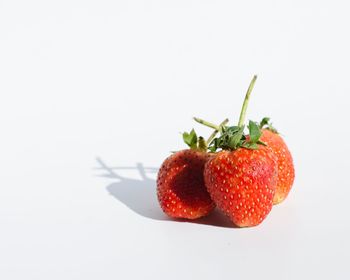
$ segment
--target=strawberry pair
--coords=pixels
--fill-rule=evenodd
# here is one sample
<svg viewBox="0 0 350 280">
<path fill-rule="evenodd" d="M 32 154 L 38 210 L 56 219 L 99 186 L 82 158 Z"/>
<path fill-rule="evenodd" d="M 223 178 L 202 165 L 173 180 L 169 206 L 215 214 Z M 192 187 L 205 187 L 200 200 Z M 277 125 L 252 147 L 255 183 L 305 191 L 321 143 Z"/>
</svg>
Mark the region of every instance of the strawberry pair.
<svg viewBox="0 0 350 280">
<path fill-rule="evenodd" d="M 164 161 L 159 171 L 157 181 L 157 194 L 160 205 L 164 212 L 171 217 L 193 219 L 199 218 L 208 215 L 216 206 L 231 219 L 236 226 L 243 227 L 255 226 L 261 223 L 269 213 L 273 205 L 279 203 L 285 199 L 291 189 L 294 179 L 294 168 L 292 158 L 287 146 L 281 137 L 271 125 L 268 118 L 264 118 L 259 124 L 250 121 L 248 125 L 249 135 L 244 134 L 244 120 L 251 92 L 257 77 L 255 75 L 246 94 L 237 126 L 227 126 L 227 119 L 218 126 L 197 118 L 196 121 L 215 130 L 206 142 L 203 137 L 198 137 L 193 129 L 190 133 L 183 133 L 184 142 L 191 148 L 174 153 Z M 217 133 L 221 134 L 216 137 Z"/>
</svg>

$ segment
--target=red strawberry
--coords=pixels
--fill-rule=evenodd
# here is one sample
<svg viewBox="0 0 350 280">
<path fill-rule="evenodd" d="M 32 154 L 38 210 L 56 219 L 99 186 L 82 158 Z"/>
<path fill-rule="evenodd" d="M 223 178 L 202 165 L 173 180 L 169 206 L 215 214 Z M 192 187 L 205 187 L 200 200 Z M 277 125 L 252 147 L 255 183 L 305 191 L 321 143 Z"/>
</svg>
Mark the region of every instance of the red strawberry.
<svg viewBox="0 0 350 280">
<path fill-rule="evenodd" d="M 239 227 L 246 227 L 258 225 L 264 220 L 272 208 L 276 185 L 277 177 L 277 166 L 275 156 L 271 153 L 269 149 L 263 146 L 259 146 L 257 150 L 250 150 L 243 147 L 233 151 L 221 151 L 206 164 L 204 175 L 206 185 L 211 197 L 218 207 Z"/>
<path fill-rule="evenodd" d="M 248 89 L 243 105 L 238 125 L 224 128 L 220 137 L 214 139 L 209 148 L 215 152 L 218 148 L 225 150 L 218 153 L 209 160 L 205 167 L 204 175 L 205 183 L 211 197 L 218 207 L 239 227 L 246 227 L 258 225 L 264 220 L 272 208 L 277 180 L 277 160 L 273 152 L 260 141 L 261 131 L 258 125 L 250 120 L 249 125 L 249 136 L 244 136 L 244 119 L 250 95 L 256 79 L 255 75 Z"/>
<path fill-rule="evenodd" d="M 179 151 L 168 157 L 163 163 L 159 171 L 157 181 L 157 194 L 160 205 L 164 212 L 171 217 L 178 218 L 196 219 L 207 215 L 215 208 L 215 204 L 211 199 L 209 194 L 204 184 L 204 178 L 203 174 L 205 164 L 211 155 L 206 152 L 207 148 L 206 141 L 201 137 L 197 138 L 196 134 L 193 129 L 190 133 L 184 133 L 183 138 L 185 142 L 191 149 Z M 208 140 L 210 141 L 228 120 L 226 120 L 219 126 L 211 125 L 216 129 Z"/>
<path fill-rule="evenodd" d="M 269 120 L 268 118 L 264 118 L 260 125 L 262 129 L 267 125 L 268 128 L 262 130 L 262 135 L 260 139 L 261 141 L 265 142 L 275 155 L 277 159 L 278 167 L 278 177 L 275 195 L 273 201 L 275 205 L 283 201 L 287 196 L 292 186 L 294 181 L 295 173 L 292 156 L 286 144 L 282 138 L 272 126 L 268 124 Z"/>
<path fill-rule="evenodd" d="M 208 215 L 215 206 L 208 193 L 204 183 L 203 171 L 205 164 L 209 158 L 209 154 L 205 152 L 188 149 L 177 152 L 166 159 L 163 163 L 159 171 L 157 181 L 157 193 L 159 202 L 161 207 L 166 214 L 175 218 L 181 218 L 194 219 Z"/>
</svg>

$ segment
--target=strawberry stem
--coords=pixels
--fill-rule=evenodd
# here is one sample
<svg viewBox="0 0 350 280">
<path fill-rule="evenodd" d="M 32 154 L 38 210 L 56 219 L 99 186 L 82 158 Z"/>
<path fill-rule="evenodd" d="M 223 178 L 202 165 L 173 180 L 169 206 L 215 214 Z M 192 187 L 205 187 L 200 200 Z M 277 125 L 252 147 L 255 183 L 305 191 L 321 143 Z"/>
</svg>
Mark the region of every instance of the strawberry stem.
<svg viewBox="0 0 350 280">
<path fill-rule="evenodd" d="M 220 126 L 218 126 L 214 124 L 199 118 L 195 117 L 194 116 L 194 120 L 197 122 L 206 126 L 214 129 L 215 130 L 220 131 Z"/>
<path fill-rule="evenodd" d="M 243 127 L 245 119 L 248 103 L 249 103 L 250 95 L 252 91 L 257 78 L 257 74 L 256 76 L 255 74 L 249 86 L 243 103 L 242 107 L 238 124 L 238 127 Z"/>
<path fill-rule="evenodd" d="M 230 121 L 226 118 L 223 122 L 220 123 L 219 128 L 220 129 L 215 129 L 207 140 L 206 143 L 207 141 L 207 145 L 209 145 L 213 139 L 214 139 L 218 132 L 222 133 L 220 132 L 222 132 L 222 128 Z"/>
</svg>

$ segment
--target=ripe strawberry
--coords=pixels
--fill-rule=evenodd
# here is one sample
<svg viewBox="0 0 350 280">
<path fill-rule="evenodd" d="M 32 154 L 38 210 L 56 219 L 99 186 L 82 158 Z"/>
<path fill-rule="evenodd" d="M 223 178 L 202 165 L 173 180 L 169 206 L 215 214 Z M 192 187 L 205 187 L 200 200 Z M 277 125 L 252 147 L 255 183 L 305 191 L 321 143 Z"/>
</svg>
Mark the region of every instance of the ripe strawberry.
<svg viewBox="0 0 350 280">
<path fill-rule="evenodd" d="M 207 148 L 206 143 L 202 137 L 197 138 L 196 134 L 193 129 L 190 133 L 184 133 L 183 136 L 185 143 L 190 146 L 190 149 L 179 151 L 168 157 L 163 163 L 160 168 L 157 179 L 157 194 L 160 205 L 164 212 L 171 217 L 178 218 L 196 219 L 207 215 L 215 208 L 215 204 L 211 199 L 209 194 L 204 184 L 204 179 L 203 174 L 205 164 L 211 155 L 206 152 Z M 218 131 L 228 120 L 225 120 L 219 127 L 215 126 L 216 129 L 209 139 L 212 139 Z"/>
<path fill-rule="evenodd" d="M 163 163 L 159 171 L 157 181 L 157 193 L 159 202 L 161 207 L 166 214 L 175 218 L 181 218 L 194 219 L 208 215 L 215 206 L 208 193 L 204 183 L 203 171 L 205 164 L 209 158 L 209 154 L 205 152 L 188 149 L 177 152 L 166 159 Z"/>
<path fill-rule="evenodd" d="M 262 135 L 260 139 L 261 141 L 265 142 L 275 155 L 277 159 L 278 169 L 278 177 L 275 196 L 272 203 L 277 204 L 283 201 L 287 196 L 292 186 L 294 181 L 295 173 L 292 156 L 286 144 L 282 138 L 274 128 L 269 123 L 269 118 L 264 118 L 260 124 L 260 128 L 262 128 Z"/>
<path fill-rule="evenodd" d="M 239 227 L 246 227 L 258 225 L 264 220 L 272 208 L 276 185 L 277 177 L 277 166 L 275 156 L 271 153 L 269 149 L 263 146 L 259 146 L 257 150 L 251 150 L 244 148 L 239 148 L 233 151 L 222 151 L 208 161 L 205 167 L 204 176 L 206 185 L 211 197 L 218 207 Z"/>
<path fill-rule="evenodd" d="M 250 120 L 249 125 L 249 136 L 244 136 L 244 122 L 246 110 L 251 92 L 257 77 L 254 76 L 246 95 L 242 108 L 238 126 L 227 127 L 223 128 L 221 136 L 213 140 L 209 148 L 213 151 L 219 149 L 223 150 L 212 157 L 205 166 L 204 175 L 205 183 L 211 197 L 216 204 L 237 226 L 242 227 L 256 226 L 264 220 L 272 208 L 277 180 L 277 160 L 273 152 L 260 141 L 261 131 L 258 125 Z"/>
</svg>

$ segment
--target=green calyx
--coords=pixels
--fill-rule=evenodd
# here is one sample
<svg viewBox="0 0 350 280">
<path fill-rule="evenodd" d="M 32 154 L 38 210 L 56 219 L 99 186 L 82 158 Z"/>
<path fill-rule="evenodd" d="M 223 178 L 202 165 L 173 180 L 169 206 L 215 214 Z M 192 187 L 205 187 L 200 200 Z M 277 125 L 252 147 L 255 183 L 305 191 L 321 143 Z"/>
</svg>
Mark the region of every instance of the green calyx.
<svg viewBox="0 0 350 280">
<path fill-rule="evenodd" d="M 191 133 L 185 132 L 182 135 L 182 136 L 185 143 L 192 149 L 198 149 L 198 138 L 196 133 L 194 129 L 193 129 L 189 132 Z"/>
<path fill-rule="evenodd" d="M 197 150 L 205 152 L 208 150 L 208 146 L 219 132 L 222 133 L 223 129 L 223 127 L 227 124 L 229 120 L 225 119 L 220 125 L 217 125 L 210 123 L 198 118 L 194 118 L 196 121 L 200 123 L 208 126 L 214 129 L 214 130 L 208 139 L 209 140 L 205 140 L 202 136 L 197 136 L 197 135 L 194 129 L 192 129 L 189 133 L 185 131 L 182 135 L 184 141 L 190 148 L 191 149 Z"/>
<path fill-rule="evenodd" d="M 235 150 L 239 148 L 254 149 L 258 149 L 259 145 L 266 145 L 265 143 L 259 140 L 261 135 L 261 130 L 258 125 L 258 124 L 252 121 L 249 121 L 249 125 L 248 126 L 249 134 L 245 136 L 244 131 L 245 126 L 235 126 L 225 127 L 221 135 L 213 139 L 208 148 L 211 152 L 215 152 L 219 149 L 226 150 Z"/>
<path fill-rule="evenodd" d="M 267 145 L 263 142 L 259 140 L 262 133 L 260 125 L 250 120 L 247 127 L 249 132 L 247 136 L 244 132 L 245 128 L 244 123 L 247 109 L 251 93 L 256 82 L 257 76 L 255 75 L 252 80 L 249 86 L 245 96 L 240 115 L 239 121 L 237 126 L 227 126 L 223 125 L 219 131 L 221 136 L 211 138 L 208 147 L 209 151 L 214 152 L 220 149 L 225 150 L 235 150 L 239 148 L 254 149 L 258 149 L 260 145 Z M 214 125 L 208 122 L 195 118 L 196 121 L 202 124 L 217 130 Z"/>
<path fill-rule="evenodd" d="M 273 127 L 269 117 L 264 117 L 261 121 L 259 125 L 260 130 L 261 129 L 265 129 L 269 130 L 274 133 L 278 134 L 278 133 L 277 129 Z"/>
</svg>

